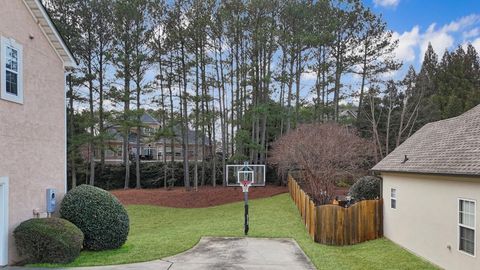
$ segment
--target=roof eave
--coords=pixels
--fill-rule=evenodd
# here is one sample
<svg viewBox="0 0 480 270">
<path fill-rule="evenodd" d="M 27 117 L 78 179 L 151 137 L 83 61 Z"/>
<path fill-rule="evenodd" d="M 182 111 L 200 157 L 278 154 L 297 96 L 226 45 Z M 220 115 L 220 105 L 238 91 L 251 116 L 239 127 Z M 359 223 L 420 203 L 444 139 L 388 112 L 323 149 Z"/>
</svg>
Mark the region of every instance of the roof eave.
<svg viewBox="0 0 480 270">
<path fill-rule="evenodd" d="M 429 172 L 409 171 L 394 170 L 380 169 L 370 169 L 370 171 L 380 173 L 387 173 L 412 174 L 431 175 L 439 175 L 450 176 L 469 177 L 480 177 L 480 174 L 467 174 L 463 173 L 443 172 Z"/>
<path fill-rule="evenodd" d="M 23 0 L 24 3 L 29 10 L 32 16 L 35 18 L 38 25 L 57 54 L 62 61 L 63 65 L 66 70 L 77 68 L 78 66 L 77 62 L 70 49 L 66 44 L 65 41 L 59 32 L 45 8 L 42 3 L 38 0 Z"/>
</svg>

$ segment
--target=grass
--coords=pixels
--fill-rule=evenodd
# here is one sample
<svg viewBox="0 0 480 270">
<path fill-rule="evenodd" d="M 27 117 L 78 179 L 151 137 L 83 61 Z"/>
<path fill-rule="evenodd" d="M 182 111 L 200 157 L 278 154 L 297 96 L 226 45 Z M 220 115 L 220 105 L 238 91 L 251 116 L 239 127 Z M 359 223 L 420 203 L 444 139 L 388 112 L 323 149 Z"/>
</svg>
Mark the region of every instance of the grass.
<svg viewBox="0 0 480 270">
<path fill-rule="evenodd" d="M 34 265 L 47 267 L 84 266 L 119 264 L 147 261 L 167 257 L 188 250 L 196 244 L 202 236 L 243 236 L 243 202 L 214 207 L 195 209 L 185 209 L 132 205 L 127 207 L 131 221 L 131 230 L 127 243 L 120 249 L 99 252 L 83 251 L 78 259 L 67 265 Z M 417 257 L 386 239 L 380 239 L 356 245 L 340 247 L 321 245 L 314 242 L 310 239 L 301 221 L 297 211 L 288 194 L 283 194 L 269 198 L 250 201 L 250 237 L 288 237 L 296 240 L 318 269 L 437 269 L 432 265 Z"/>
</svg>

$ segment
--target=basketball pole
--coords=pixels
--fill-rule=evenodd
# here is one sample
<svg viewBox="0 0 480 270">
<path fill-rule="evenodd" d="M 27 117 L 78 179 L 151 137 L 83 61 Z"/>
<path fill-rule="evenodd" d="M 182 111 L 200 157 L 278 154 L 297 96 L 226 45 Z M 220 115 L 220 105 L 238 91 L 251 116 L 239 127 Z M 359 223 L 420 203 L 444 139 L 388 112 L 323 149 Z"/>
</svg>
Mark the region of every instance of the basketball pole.
<svg viewBox="0 0 480 270">
<path fill-rule="evenodd" d="M 248 189 L 245 193 L 244 191 L 244 234 L 247 235 L 248 235 L 249 227 L 249 213 L 248 196 Z"/>
</svg>

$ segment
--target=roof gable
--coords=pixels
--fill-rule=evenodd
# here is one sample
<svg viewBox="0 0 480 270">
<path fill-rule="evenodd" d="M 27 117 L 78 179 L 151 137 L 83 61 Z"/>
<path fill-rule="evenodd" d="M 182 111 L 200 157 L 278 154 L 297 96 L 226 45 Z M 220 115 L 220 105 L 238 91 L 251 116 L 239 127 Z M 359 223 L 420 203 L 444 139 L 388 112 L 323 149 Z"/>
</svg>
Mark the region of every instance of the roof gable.
<svg viewBox="0 0 480 270">
<path fill-rule="evenodd" d="M 371 169 L 375 171 L 394 172 L 422 173 L 456 175 L 465 175 L 480 176 L 480 104 L 460 116 L 427 124 L 419 130 L 380 162 Z"/>
<path fill-rule="evenodd" d="M 62 61 L 65 68 L 77 68 L 77 63 L 73 55 L 55 26 L 40 0 L 23 0 L 24 3 L 29 10 L 36 22 L 43 32 L 53 48 Z"/>
<path fill-rule="evenodd" d="M 141 119 L 140 119 L 142 123 L 149 124 L 153 124 L 160 125 L 160 122 L 148 113 L 144 113 L 141 117 Z"/>
</svg>

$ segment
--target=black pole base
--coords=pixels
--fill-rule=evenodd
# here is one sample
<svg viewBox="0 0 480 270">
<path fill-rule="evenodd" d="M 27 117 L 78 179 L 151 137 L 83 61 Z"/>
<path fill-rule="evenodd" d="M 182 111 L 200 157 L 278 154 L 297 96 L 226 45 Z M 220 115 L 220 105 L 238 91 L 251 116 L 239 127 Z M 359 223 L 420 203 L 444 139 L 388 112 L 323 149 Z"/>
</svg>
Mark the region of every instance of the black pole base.
<svg viewBox="0 0 480 270">
<path fill-rule="evenodd" d="M 244 230 L 244 234 L 247 235 L 248 235 L 249 229 L 249 219 L 248 208 L 248 204 L 246 204 L 245 207 L 245 215 L 244 219 L 245 217 Z"/>
</svg>

